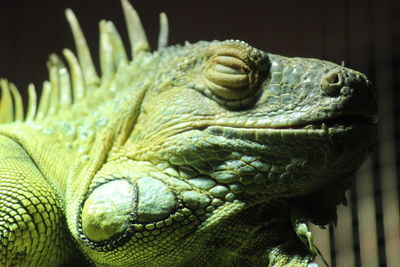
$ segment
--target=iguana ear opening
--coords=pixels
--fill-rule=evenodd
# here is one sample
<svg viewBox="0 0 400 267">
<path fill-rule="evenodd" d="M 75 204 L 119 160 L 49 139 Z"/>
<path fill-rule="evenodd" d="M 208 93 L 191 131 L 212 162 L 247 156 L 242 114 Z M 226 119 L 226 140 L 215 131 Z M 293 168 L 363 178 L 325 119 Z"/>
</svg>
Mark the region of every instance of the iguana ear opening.
<svg viewBox="0 0 400 267">
<path fill-rule="evenodd" d="M 216 97 L 226 101 L 239 101 L 255 95 L 259 92 L 261 82 L 265 76 L 267 67 L 269 65 L 267 56 L 259 50 L 254 48 L 243 42 L 235 41 L 227 41 L 211 46 L 206 53 L 207 59 L 203 68 L 203 78 L 206 85 Z"/>
</svg>

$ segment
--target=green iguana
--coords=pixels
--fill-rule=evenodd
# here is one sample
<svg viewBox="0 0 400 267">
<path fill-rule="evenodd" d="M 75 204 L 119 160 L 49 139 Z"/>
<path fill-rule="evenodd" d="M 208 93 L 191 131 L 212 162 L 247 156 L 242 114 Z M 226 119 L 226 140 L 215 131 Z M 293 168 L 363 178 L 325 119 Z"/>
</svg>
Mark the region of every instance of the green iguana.
<svg viewBox="0 0 400 267">
<path fill-rule="evenodd" d="M 66 12 L 77 47 L 77 57 L 68 49 L 63 51 L 68 67 L 54 54 L 48 60 L 49 80 L 44 82 L 40 102 L 36 98 L 35 88 L 30 85 L 27 112 L 23 111 L 21 96 L 15 86 L 5 80 L 1 81 L 2 96 L 0 104 L 0 257 L 1 266 L 135 266 L 314 266 L 312 262 L 318 252 L 307 226 L 307 221 L 322 226 L 336 220 L 336 206 L 344 201 L 344 193 L 354 173 L 375 146 L 377 115 L 374 95 L 369 82 L 363 74 L 336 64 L 316 59 L 290 58 L 264 52 L 241 41 L 234 40 L 191 43 L 167 47 L 168 28 L 166 15 L 162 14 L 158 50 L 151 52 L 138 16 L 127 0 L 122 0 L 133 57 L 129 59 L 115 27 L 108 21 L 100 21 L 100 56 L 101 78 L 97 75 L 82 32 L 71 10 Z"/>
</svg>

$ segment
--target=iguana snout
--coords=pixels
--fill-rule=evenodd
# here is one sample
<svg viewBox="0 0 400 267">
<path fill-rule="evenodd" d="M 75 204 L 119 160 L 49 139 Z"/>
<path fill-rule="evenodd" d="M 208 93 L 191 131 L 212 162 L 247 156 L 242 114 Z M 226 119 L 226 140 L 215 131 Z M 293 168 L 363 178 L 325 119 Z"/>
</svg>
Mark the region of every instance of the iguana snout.
<svg viewBox="0 0 400 267">
<path fill-rule="evenodd" d="M 355 87 L 363 87 L 361 86 L 367 87 L 370 83 L 363 74 L 341 67 L 337 67 L 322 76 L 321 81 L 321 89 L 325 92 L 330 96 L 337 96 L 341 95 L 345 96 L 350 95 L 354 91 Z"/>
</svg>

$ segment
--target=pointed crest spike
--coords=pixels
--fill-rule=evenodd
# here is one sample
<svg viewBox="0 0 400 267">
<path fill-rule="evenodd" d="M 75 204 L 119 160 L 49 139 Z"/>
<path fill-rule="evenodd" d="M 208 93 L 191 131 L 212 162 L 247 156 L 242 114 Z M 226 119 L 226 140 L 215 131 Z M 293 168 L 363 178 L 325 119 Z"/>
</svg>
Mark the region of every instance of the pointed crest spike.
<svg viewBox="0 0 400 267">
<path fill-rule="evenodd" d="M 109 75 L 114 71 L 113 58 L 113 50 L 112 43 L 110 39 L 110 35 L 109 30 L 107 26 L 107 22 L 103 20 L 99 22 L 100 36 L 100 64 L 102 76 L 102 78 Z"/>
<path fill-rule="evenodd" d="M 0 82 L 1 91 L 0 110 L 0 122 L 3 123 L 8 123 L 13 121 L 13 115 L 14 111 L 11 94 L 10 91 L 8 81 L 4 79 L 3 78 Z"/>
<path fill-rule="evenodd" d="M 39 104 L 38 109 L 36 116 L 36 120 L 40 120 L 44 118 L 47 114 L 49 109 L 50 100 L 51 86 L 49 81 L 44 81 L 43 84 L 42 91 Z"/>
<path fill-rule="evenodd" d="M 71 77 L 73 96 L 74 100 L 81 99 L 85 94 L 85 87 L 84 80 L 81 68 L 75 55 L 72 51 L 68 49 L 64 49 L 63 52 L 69 66 Z"/>
<path fill-rule="evenodd" d="M 77 19 L 75 15 L 71 9 L 67 9 L 65 13 L 73 34 L 75 43 L 80 64 L 81 64 L 85 81 L 85 84 L 98 84 L 99 80 L 98 76 L 96 72 L 90 52 L 85 38 L 80 27 Z"/>
<path fill-rule="evenodd" d="M 59 82 L 60 98 L 60 108 L 65 108 L 69 107 L 72 103 L 72 94 L 70 76 L 68 71 L 61 59 L 57 56 L 56 68 L 57 66 L 58 78 Z"/>
<path fill-rule="evenodd" d="M 26 117 L 26 121 L 33 121 L 35 117 L 37 108 L 37 99 L 36 90 L 34 84 L 33 85 L 32 83 L 28 85 L 28 105 Z"/>
<path fill-rule="evenodd" d="M 161 13 L 160 14 L 160 30 L 158 40 L 158 50 L 159 50 L 166 47 L 168 44 L 168 42 L 169 28 L 167 15 L 163 12 Z"/>
<path fill-rule="evenodd" d="M 19 92 L 19 91 L 15 85 L 16 84 L 10 83 L 9 86 L 12 96 L 14 100 L 14 120 L 17 121 L 23 121 L 24 112 L 22 98 Z"/>
<path fill-rule="evenodd" d="M 49 104 L 48 115 L 50 115 L 55 114 L 58 108 L 60 96 L 60 89 L 59 85 L 60 85 L 57 66 L 58 62 L 58 58 L 55 54 L 51 54 L 47 63 L 48 67 L 50 83 L 51 87 L 50 94 L 50 100 Z"/>
<path fill-rule="evenodd" d="M 129 0 L 121 0 L 123 10 L 127 26 L 129 39 L 131 44 L 132 58 L 136 54 L 141 51 L 145 52 L 150 51 L 150 47 L 143 27 L 139 17 L 137 13 L 128 1 Z"/>
<path fill-rule="evenodd" d="M 121 38 L 116 28 L 112 22 L 108 20 L 107 25 L 107 27 L 110 34 L 110 39 L 113 46 L 113 56 L 114 64 L 116 68 L 123 62 L 127 62 L 128 60 L 127 58 L 125 49 Z"/>
</svg>

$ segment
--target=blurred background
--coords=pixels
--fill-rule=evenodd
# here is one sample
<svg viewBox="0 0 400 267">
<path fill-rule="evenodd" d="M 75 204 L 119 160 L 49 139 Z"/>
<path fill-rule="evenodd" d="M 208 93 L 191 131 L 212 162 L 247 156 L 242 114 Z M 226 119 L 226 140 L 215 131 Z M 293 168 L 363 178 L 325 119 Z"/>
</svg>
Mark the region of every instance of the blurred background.
<svg viewBox="0 0 400 267">
<path fill-rule="evenodd" d="M 358 173 L 348 197 L 349 203 L 347 208 L 338 208 L 339 219 L 336 227 L 332 225 L 323 230 L 313 227 L 316 243 L 331 266 L 383 266 L 400 267 L 399 178 L 400 154 L 400 100 L 400 0 L 350 0 L 256 1 L 252 0 L 210 1 L 177 1 L 135 0 L 133 4 L 141 17 L 151 43 L 155 48 L 158 31 L 158 14 L 163 11 L 168 14 L 170 26 L 170 44 L 181 44 L 185 41 L 239 39 L 265 51 L 289 56 L 312 57 L 328 60 L 340 64 L 343 60 L 347 66 L 365 73 L 375 85 L 381 119 L 379 143 L 375 152 Z M 64 47 L 73 48 L 73 41 L 64 14 L 65 8 L 71 7 L 77 15 L 96 60 L 98 48 L 98 20 L 103 19 L 113 20 L 127 44 L 127 37 L 119 0 L 88 1 L 68 0 L 56 0 L 27 1 L 0 1 L 0 77 L 5 77 L 16 84 L 23 93 L 31 81 L 39 88 L 48 75 L 45 63 L 49 54 L 53 52 L 60 54 Z"/>
</svg>

